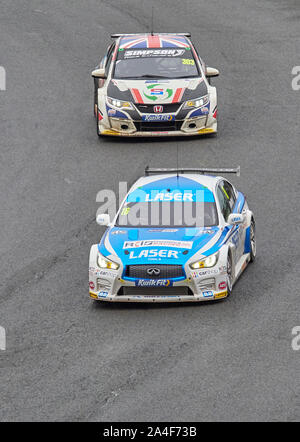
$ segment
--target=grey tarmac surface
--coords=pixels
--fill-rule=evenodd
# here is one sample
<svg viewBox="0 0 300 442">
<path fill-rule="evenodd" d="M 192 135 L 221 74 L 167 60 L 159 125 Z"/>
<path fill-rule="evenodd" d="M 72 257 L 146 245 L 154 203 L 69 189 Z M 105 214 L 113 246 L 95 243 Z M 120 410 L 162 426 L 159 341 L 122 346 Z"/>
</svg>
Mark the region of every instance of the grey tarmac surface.
<svg viewBox="0 0 300 442">
<path fill-rule="evenodd" d="M 161 420 L 165 421 L 244 420 L 251 421 L 300 420 L 299 386 L 300 353 L 291 349 L 291 329 L 299 324 L 299 126 L 300 92 L 292 91 L 292 66 L 299 65 L 300 29 L 300 3 L 296 0 L 225 0 L 152 1 L 122 0 L 51 1 L 38 0 L 15 2 L 2 0 L 0 16 L 0 63 L 7 71 L 7 91 L 0 91 L 1 274 L 0 325 L 7 329 L 7 350 L 0 352 L 0 420 L 139 421 Z M 239 281 L 231 298 L 224 302 L 198 305 L 97 305 L 88 298 L 88 257 L 90 245 L 97 242 L 103 232 L 95 222 L 97 192 L 104 188 L 117 190 L 119 180 L 131 182 L 143 173 L 146 164 L 156 167 L 176 166 L 176 144 L 181 166 L 241 166 L 241 177 L 232 180 L 245 193 L 256 216 L 258 240 L 258 256 Z M 97 137 L 92 110 L 93 88 L 90 73 L 108 46 L 111 32 L 142 32 L 150 28 L 151 5 L 155 5 L 155 31 L 174 32 L 191 31 L 194 42 L 207 65 L 219 68 L 222 76 L 212 82 L 218 87 L 219 112 L 219 132 L 217 138 L 135 140 Z"/>
</svg>

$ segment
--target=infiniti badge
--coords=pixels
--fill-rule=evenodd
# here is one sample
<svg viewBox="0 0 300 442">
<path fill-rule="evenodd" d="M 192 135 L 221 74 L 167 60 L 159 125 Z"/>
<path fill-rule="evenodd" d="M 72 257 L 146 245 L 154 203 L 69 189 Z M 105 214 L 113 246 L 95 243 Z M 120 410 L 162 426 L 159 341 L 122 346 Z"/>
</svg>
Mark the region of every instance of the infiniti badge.
<svg viewBox="0 0 300 442">
<path fill-rule="evenodd" d="M 160 269 L 156 268 L 151 268 L 153 267 L 147 269 L 147 273 L 150 275 L 156 275 L 156 276 L 160 274 Z"/>
</svg>

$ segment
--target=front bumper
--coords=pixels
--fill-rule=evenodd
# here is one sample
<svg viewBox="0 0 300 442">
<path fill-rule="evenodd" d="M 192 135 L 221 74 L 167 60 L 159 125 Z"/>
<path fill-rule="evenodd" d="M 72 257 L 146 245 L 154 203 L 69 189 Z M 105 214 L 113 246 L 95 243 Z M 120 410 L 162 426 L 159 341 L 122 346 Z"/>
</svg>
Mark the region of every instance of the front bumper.
<svg viewBox="0 0 300 442">
<path fill-rule="evenodd" d="M 137 121 L 129 119 L 121 118 L 109 117 L 98 122 L 99 126 L 99 132 L 101 135 L 116 136 L 139 137 L 149 137 L 172 136 L 191 136 L 217 133 L 217 120 L 211 117 L 202 116 L 200 117 L 189 118 L 182 120 L 175 120 L 164 122 L 145 122 L 141 120 Z"/>
<path fill-rule="evenodd" d="M 227 297 L 226 268 L 215 265 L 215 268 L 193 271 L 185 269 L 187 278 L 179 280 L 175 278 L 156 280 L 132 278 L 122 278 L 122 272 L 116 271 L 102 270 L 94 267 L 90 267 L 89 272 L 89 284 L 90 288 L 89 293 L 91 298 L 99 301 L 116 302 L 201 302 L 221 299 Z M 162 282 L 157 284 L 158 280 Z"/>
</svg>

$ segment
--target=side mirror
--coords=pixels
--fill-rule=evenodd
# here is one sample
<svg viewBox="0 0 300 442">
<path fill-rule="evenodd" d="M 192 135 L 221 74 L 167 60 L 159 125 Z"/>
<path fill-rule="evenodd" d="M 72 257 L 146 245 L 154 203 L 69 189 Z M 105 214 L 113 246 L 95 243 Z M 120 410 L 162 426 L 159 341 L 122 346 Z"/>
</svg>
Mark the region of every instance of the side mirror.
<svg viewBox="0 0 300 442">
<path fill-rule="evenodd" d="M 106 78 L 105 69 L 103 68 L 99 68 L 101 69 L 96 69 L 93 71 L 92 72 L 92 77 L 97 78 L 104 78 L 102 79 Z"/>
<path fill-rule="evenodd" d="M 236 225 L 241 224 L 244 222 L 244 215 L 237 213 L 231 213 L 228 217 L 228 221 L 227 219 L 228 224 L 232 225 Z"/>
<path fill-rule="evenodd" d="M 216 69 L 211 67 L 207 67 L 206 70 L 206 77 L 211 78 L 211 77 L 215 77 L 219 76 L 220 72 Z"/>
<path fill-rule="evenodd" d="M 108 226 L 110 223 L 110 218 L 109 214 L 98 214 L 96 218 L 96 221 L 98 225 L 103 226 Z"/>
</svg>

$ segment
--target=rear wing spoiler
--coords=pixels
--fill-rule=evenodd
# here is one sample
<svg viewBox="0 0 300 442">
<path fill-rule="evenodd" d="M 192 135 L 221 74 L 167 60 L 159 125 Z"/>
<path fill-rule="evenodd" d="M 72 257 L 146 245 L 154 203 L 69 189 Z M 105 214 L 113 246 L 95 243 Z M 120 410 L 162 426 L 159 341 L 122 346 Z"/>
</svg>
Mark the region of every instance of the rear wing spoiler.
<svg viewBox="0 0 300 442">
<path fill-rule="evenodd" d="M 147 176 L 155 174 L 161 174 L 176 173 L 180 174 L 189 173 L 198 173 L 203 175 L 208 174 L 216 175 L 229 174 L 235 174 L 240 177 L 240 165 L 236 168 L 150 168 L 148 165 L 145 169 L 145 176 Z"/>
<path fill-rule="evenodd" d="M 146 33 L 122 34 L 117 33 L 115 34 L 111 34 L 111 38 L 114 39 L 121 37 L 145 35 L 173 35 L 182 36 L 191 37 L 191 33 L 172 33 L 174 32 L 166 33 L 154 33 L 144 32 Z"/>
</svg>

